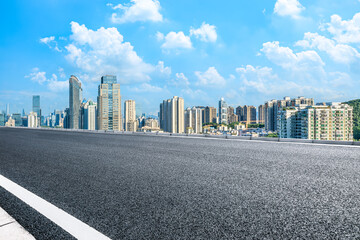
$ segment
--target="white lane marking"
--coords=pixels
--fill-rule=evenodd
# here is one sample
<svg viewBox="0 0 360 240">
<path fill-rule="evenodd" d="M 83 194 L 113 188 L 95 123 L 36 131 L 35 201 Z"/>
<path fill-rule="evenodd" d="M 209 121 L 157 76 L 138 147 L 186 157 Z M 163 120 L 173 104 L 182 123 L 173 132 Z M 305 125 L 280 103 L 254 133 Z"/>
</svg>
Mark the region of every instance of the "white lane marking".
<svg viewBox="0 0 360 240">
<path fill-rule="evenodd" d="M 0 186 L 2 187 L 30 206 L 63 229 L 76 238 L 82 240 L 82 239 L 87 240 L 111 240 L 109 238 L 88 225 L 82 222 L 59 208 L 34 194 L 10 180 L 6 178 L 0 174 Z"/>
<path fill-rule="evenodd" d="M 262 143 L 287 144 L 307 145 L 310 146 L 318 146 L 337 147 L 342 147 L 355 148 L 359 148 L 360 150 L 360 146 L 354 145 L 346 145 L 330 144 L 312 143 L 292 142 L 272 141 L 256 140 L 236 139 L 231 138 L 227 139 L 223 138 L 205 137 L 200 137 L 182 136 L 178 136 L 172 135 L 174 136 L 160 135 L 153 135 L 156 136 L 174 138 L 174 137 L 181 138 L 203 139 L 210 140 L 216 140 L 231 141 L 250 142 L 256 143 L 257 142 Z"/>
</svg>

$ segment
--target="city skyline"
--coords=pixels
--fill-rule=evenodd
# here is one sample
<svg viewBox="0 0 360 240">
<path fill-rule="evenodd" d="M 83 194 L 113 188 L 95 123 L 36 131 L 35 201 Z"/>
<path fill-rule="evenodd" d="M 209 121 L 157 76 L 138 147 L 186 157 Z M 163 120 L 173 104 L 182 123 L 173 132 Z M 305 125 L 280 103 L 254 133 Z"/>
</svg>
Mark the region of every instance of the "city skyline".
<svg viewBox="0 0 360 240">
<path fill-rule="evenodd" d="M 283 96 L 312 96 L 320 102 L 327 101 L 343 102 L 349 100 L 359 98 L 359 73 L 356 69 L 359 64 L 358 36 L 359 30 L 353 27 L 359 16 L 356 10 L 360 5 L 360 1 L 348 0 L 326 4 L 321 0 L 313 1 L 301 0 L 261 1 L 255 4 L 236 1 L 229 1 L 220 5 L 209 1 L 203 2 L 183 1 L 179 3 L 171 3 L 167 1 L 135 0 L 104 3 L 73 3 L 68 1 L 28 3 L 6 2 L 3 25 L 5 34 L 0 42 L 4 53 L 1 60 L 1 77 L 0 88 L 0 109 L 6 109 L 6 104 L 11 103 L 11 112 L 31 111 L 31 104 L 26 100 L 33 95 L 41 95 L 43 113 L 47 115 L 55 109 L 64 109 L 67 105 L 68 93 L 66 89 L 68 77 L 74 73 L 83 84 L 85 99 L 97 100 L 97 80 L 102 75 L 109 74 L 116 75 L 121 85 L 123 99 L 135 99 L 139 111 L 156 115 L 158 103 L 171 96 L 180 96 L 187 100 L 186 107 L 201 105 L 217 106 L 217 100 L 224 96 L 230 106 L 247 105 L 257 106 L 270 99 L 279 99 Z M 145 2 L 149 8 L 141 16 L 133 15 L 133 9 L 140 9 Z M 86 14 L 76 12 L 80 5 L 86 5 Z M 177 14 L 188 9 L 186 17 Z"/>
</svg>

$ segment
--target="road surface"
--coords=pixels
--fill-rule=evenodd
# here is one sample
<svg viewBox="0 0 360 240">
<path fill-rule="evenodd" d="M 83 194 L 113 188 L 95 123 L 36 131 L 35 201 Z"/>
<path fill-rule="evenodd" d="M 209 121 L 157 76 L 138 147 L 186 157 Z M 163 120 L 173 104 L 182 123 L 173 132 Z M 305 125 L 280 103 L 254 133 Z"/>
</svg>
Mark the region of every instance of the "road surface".
<svg viewBox="0 0 360 240">
<path fill-rule="evenodd" d="M 119 135 L 7 128 L 0 128 L 0 174 L 56 206 L 112 239 L 279 239 L 298 238 L 309 239 L 360 238 L 360 148 L 343 146 L 281 143 L 201 138 Z M 71 235 L 5 190 L 0 187 L 0 206 L 11 215 L 37 239 L 72 239 Z"/>
</svg>

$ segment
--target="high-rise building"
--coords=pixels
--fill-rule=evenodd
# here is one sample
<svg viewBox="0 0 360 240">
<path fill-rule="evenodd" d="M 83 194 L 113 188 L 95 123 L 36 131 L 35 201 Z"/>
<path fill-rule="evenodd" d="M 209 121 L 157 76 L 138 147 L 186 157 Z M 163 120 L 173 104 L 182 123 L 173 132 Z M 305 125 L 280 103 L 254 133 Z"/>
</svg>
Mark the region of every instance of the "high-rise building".
<svg viewBox="0 0 360 240">
<path fill-rule="evenodd" d="M 130 131 L 134 132 L 137 131 L 137 125 L 136 114 L 136 105 L 134 100 L 126 100 L 124 104 L 124 117 L 125 127 L 125 131 Z"/>
<path fill-rule="evenodd" d="M 165 100 L 160 105 L 160 122 L 161 130 L 162 128 L 165 132 L 176 133 L 184 133 L 184 99 L 180 97 L 175 96 L 171 99 Z"/>
<path fill-rule="evenodd" d="M 40 100 L 40 96 L 38 95 L 34 95 L 32 101 L 33 99 L 32 106 L 32 111 L 37 113 L 37 117 L 39 118 L 38 123 L 40 127 L 41 113 Z"/>
<path fill-rule="evenodd" d="M 101 78 L 101 83 L 98 89 L 98 113 L 97 117 L 98 121 L 97 122 L 99 130 L 112 130 L 119 131 L 123 129 L 122 126 L 121 101 L 120 86 L 117 82 L 116 76 L 106 75 Z"/>
<path fill-rule="evenodd" d="M 301 105 L 310 106 L 314 105 L 314 99 L 312 98 L 299 97 L 294 99 L 290 99 L 290 97 L 284 97 L 284 99 L 282 100 L 272 100 L 265 103 L 265 129 L 269 131 L 276 131 L 277 129 L 277 119 L 278 111 L 282 109 L 284 107 L 295 107 Z"/>
<path fill-rule="evenodd" d="M 64 112 L 64 120 L 63 127 L 67 129 L 71 128 L 70 127 L 70 109 L 68 108 L 66 108 Z"/>
<path fill-rule="evenodd" d="M 303 104 L 299 104 L 295 106 L 284 107 L 279 111 L 277 119 L 277 130 L 280 138 L 299 138 L 303 139 L 326 140 L 349 141 L 353 141 L 353 108 L 347 104 L 335 103 L 329 103 L 321 105 L 311 106 L 307 106 L 308 102 Z"/>
<path fill-rule="evenodd" d="M 38 126 L 38 120 L 37 113 L 35 112 L 30 112 L 30 114 L 28 116 L 28 127 L 33 128 L 39 127 Z"/>
<path fill-rule="evenodd" d="M 0 126 L 5 126 L 6 121 L 5 114 L 4 113 L 0 113 Z"/>
<path fill-rule="evenodd" d="M 228 124 L 228 106 L 227 104 L 224 100 L 224 98 L 221 98 L 219 102 L 218 114 L 219 120 L 219 124 Z"/>
<path fill-rule="evenodd" d="M 248 106 L 247 105 L 243 106 L 240 106 L 236 108 L 236 114 L 238 117 L 240 122 L 248 124 L 256 124 L 256 118 L 257 120 L 256 113 L 256 107 L 252 106 Z"/>
<path fill-rule="evenodd" d="M 89 101 L 84 101 L 81 105 L 81 111 L 80 109 L 81 115 L 81 129 L 94 130 L 96 130 L 96 126 L 97 116 L 96 118 L 97 110 L 97 104 L 92 101 L 93 100 L 87 100 Z"/>
<path fill-rule="evenodd" d="M 234 108 L 230 106 L 228 108 L 228 123 L 231 124 L 231 123 L 238 122 L 239 120 L 238 116 L 234 113 Z"/>
<path fill-rule="evenodd" d="M 264 124 L 265 120 L 265 106 L 263 105 L 259 105 L 258 110 L 258 123 L 260 124 Z"/>
<path fill-rule="evenodd" d="M 204 123 L 216 123 L 217 118 L 216 115 L 216 108 L 212 107 L 206 107 L 204 113 L 205 111 Z"/>
<path fill-rule="evenodd" d="M 12 118 L 15 122 L 15 126 L 17 127 L 18 126 L 22 126 L 22 121 L 21 114 L 19 113 L 14 113 L 13 115 L 12 113 Z"/>
<path fill-rule="evenodd" d="M 69 80 L 69 121 L 70 125 L 69 128 L 72 129 L 79 129 L 80 127 L 80 105 L 82 97 L 82 92 L 81 83 L 77 77 L 72 75 Z"/>
<path fill-rule="evenodd" d="M 10 104 L 6 104 L 6 116 L 10 115 Z"/>
<path fill-rule="evenodd" d="M 185 110 L 184 117 L 185 118 L 184 120 L 186 133 L 202 133 L 202 112 L 203 112 L 201 108 L 194 107 L 192 108 L 188 108 Z"/>
</svg>

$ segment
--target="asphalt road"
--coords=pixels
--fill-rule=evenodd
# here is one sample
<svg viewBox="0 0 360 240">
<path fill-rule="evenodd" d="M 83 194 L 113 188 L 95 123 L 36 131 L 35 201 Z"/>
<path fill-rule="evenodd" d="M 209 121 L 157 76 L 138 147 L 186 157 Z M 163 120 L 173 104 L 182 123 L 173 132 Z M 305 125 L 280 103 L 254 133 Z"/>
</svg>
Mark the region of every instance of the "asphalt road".
<svg viewBox="0 0 360 240">
<path fill-rule="evenodd" d="M 146 136 L 116 135 L 0 128 L 0 173 L 15 182 L 113 239 L 287 239 L 291 238 L 316 239 L 360 238 L 360 149 L 329 145 L 293 144 L 288 143 L 200 139 Z M 4 190 L 0 188 L 0 205 L 38 239 L 68 239 L 70 235 Z"/>
</svg>

